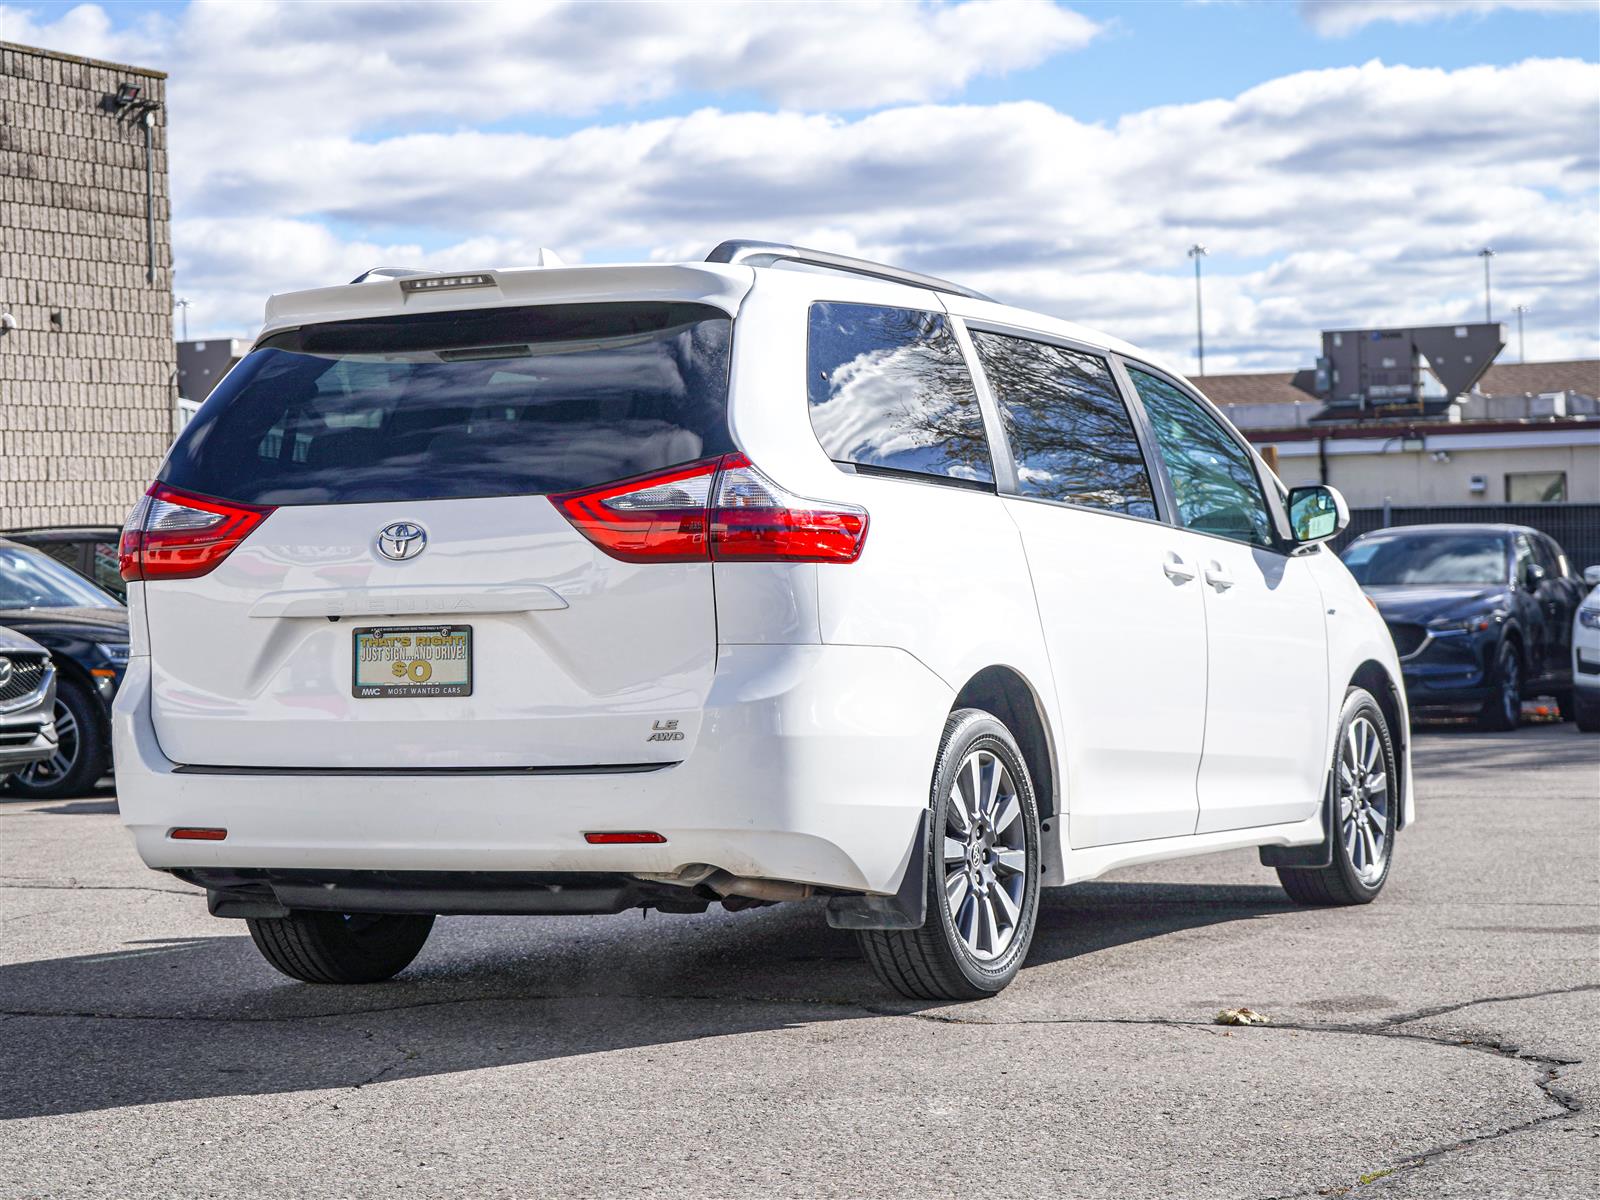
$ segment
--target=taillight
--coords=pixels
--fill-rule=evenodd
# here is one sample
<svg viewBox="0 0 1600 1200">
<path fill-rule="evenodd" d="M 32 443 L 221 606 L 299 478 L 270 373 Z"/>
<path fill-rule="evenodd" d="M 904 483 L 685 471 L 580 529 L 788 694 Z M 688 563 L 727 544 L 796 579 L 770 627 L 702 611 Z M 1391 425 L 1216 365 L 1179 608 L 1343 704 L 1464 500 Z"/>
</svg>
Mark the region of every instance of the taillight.
<svg viewBox="0 0 1600 1200">
<path fill-rule="evenodd" d="M 707 504 L 720 459 L 711 459 L 582 491 L 550 496 L 551 501 L 584 536 L 612 557 L 631 562 L 681 562 L 707 559 Z"/>
<path fill-rule="evenodd" d="M 861 554 L 869 516 L 864 508 L 807 500 L 783 489 L 754 467 L 744 454 L 724 456 L 713 493 L 711 512 L 711 554 L 714 559 L 751 561 L 854 562 Z"/>
<path fill-rule="evenodd" d="M 269 506 L 253 506 L 185 493 L 156 482 L 132 510 L 119 538 L 119 568 L 124 581 L 202 577 L 215 568 L 275 509 Z"/>
<path fill-rule="evenodd" d="M 869 519 L 865 508 L 807 500 L 781 488 L 751 464 L 745 455 L 735 453 L 585 490 L 550 496 L 551 501 L 581 533 L 610 556 L 629 562 L 678 562 L 716 560 L 850 563 L 860 557 Z"/>
</svg>

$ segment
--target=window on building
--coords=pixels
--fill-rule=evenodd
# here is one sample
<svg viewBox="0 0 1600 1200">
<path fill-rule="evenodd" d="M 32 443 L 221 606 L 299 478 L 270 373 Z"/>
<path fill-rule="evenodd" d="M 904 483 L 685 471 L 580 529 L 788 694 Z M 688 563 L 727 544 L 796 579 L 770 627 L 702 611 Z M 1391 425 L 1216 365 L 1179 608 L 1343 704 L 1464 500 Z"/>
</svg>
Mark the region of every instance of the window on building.
<svg viewBox="0 0 1600 1200">
<path fill-rule="evenodd" d="M 1105 359 L 1047 344 L 976 330 L 972 338 L 994 395 L 1017 468 L 1019 494 L 1153 519 L 1156 515 L 1150 479 L 1130 417 Z"/>
<path fill-rule="evenodd" d="M 1506 473 L 1505 478 L 1505 495 L 1507 503 L 1547 503 L 1564 502 L 1567 498 L 1567 480 L 1565 471 Z"/>
<path fill-rule="evenodd" d="M 1129 372 L 1150 420 L 1173 487 L 1181 524 L 1193 530 L 1258 545 L 1272 545 L 1272 522 L 1252 457 L 1199 403 L 1171 382 L 1132 368 Z"/>
<path fill-rule="evenodd" d="M 948 320 L 943 314 L 857 304 L 826 302 L 811 305 L 808 342 L 808 390 L 811 424 L 824 450 L 834 461 L 864 468 L 942 478 L 971 484 L 992 485 L 994 477 L 990 452 L 974 385 Z"/>
</svg>

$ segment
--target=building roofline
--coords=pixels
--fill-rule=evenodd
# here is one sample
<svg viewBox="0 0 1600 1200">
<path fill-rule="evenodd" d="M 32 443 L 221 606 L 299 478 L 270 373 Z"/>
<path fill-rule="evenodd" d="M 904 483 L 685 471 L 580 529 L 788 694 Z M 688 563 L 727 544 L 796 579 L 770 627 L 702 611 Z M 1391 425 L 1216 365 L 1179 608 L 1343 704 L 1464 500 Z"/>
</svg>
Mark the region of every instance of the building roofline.
<svg viewBox="0 0 1600 1200">
<path fill-rule="evenodd" d="M 164 80 L 168 78 L 167 73 L 157 69 L 104 60 L 0 40 L 0 50 L 8 50 L 39 57 L 114 70 Z"/>
<path fill-rule="evenodd" d="M 1453 422 L 1423 421 L 1382 424 L 1372 422 L 1304 427 L 1252 428 L 1239 431 L 1253 444 L 1308 442 L 1321 440 L 1418 438 L 1433 435 L 1472 433 L 1501 433 L 1536 430 L 1592 430 L 1600 435 L 1600 422 L 1581 416 L 1541 419 L 1485 420 Z"/>
</svg>

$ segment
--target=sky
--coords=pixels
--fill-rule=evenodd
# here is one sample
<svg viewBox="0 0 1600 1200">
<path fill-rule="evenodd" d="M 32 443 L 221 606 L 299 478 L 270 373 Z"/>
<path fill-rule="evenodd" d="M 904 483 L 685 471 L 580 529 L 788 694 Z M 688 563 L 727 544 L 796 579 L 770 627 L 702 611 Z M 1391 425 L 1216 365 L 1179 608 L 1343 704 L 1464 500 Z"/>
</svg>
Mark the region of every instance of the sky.
<svg viewBox="0 0 1600 1200">
<path fill-rule="evenodd" d="M 1483 246 L 1493 246 L 1493 314 L 1509 323 L 1524 304 L 1529 360 L 1600 356 L 1600 0 L 1147 0 L 1135 3 L 980 0 L 944 3 L 287 3 L 262 0 L 79 4 L 0 1 L 0 39 L 162 69 L 170 73 L 167 103 L 176 281 L 193 337 L 252 336 L 268 293 L 344 281 L 375 264 L 451 269 L 529 264 L 545 245 L 571 263 L 697 259 L 727 237 L 758 237 L 862 255 L 957 279 L 1001 299 L 1109 331 L 1195 369 L 1195 282 L 1188 247 L 1202 243 L 1208 371 L 1290 370 L 1311 364 L 1323 329 L 1483 320 Z"/>
</svg>

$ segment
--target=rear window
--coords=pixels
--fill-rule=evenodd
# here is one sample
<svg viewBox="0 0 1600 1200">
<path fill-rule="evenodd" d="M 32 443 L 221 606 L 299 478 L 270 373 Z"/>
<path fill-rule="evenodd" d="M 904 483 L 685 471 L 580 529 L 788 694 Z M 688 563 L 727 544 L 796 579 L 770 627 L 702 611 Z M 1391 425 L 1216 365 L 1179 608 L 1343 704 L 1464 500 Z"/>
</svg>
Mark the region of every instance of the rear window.
<svg viewBox="0 0 1600 1200">
<path fill-rule="evenodd" d="M 972 378 L 946 316 L 938 313 L 847 303 L 815 303 L 810 308 L 808 343 L 808 390 L 812 428 L 830 459 L 865 470 L 932 477 L 992 488 L 993 474 L 990 452 Z"/>
<path fill-rule="evenodd" d="M 243 360 L 209 396 L 169 453 L 159 477 L 173 487 L 247 503 L 293 505 L 542 494 L 586 487 L 731 451 L 726 406 L 732 320 L 722 311 L 695 303 L 637 302 L 426 313 L 313 325 L 274 335 Z"/>
</svg>

